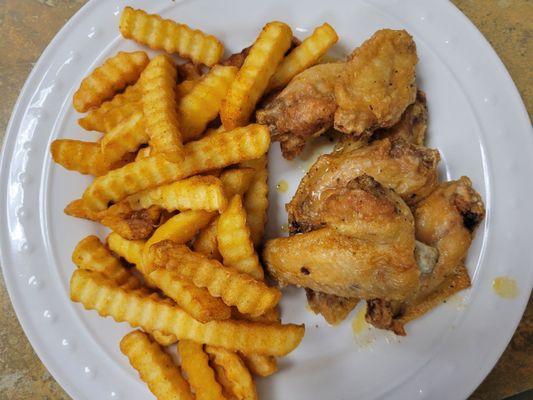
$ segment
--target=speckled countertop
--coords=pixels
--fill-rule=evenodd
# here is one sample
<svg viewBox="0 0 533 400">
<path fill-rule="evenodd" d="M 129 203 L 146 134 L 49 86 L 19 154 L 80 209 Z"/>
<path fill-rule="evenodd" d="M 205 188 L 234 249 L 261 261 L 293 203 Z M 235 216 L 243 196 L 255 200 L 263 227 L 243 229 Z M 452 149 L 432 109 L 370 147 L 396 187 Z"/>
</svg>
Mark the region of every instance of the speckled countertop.
<svg viewBox="0 0 533 400">
<path fill-rule="evenodd" d="M 79 0 L 0 0 L 0 120 L 0 139 L 4 134 L 11 111 L 19 92 L 31 69 L 45 47 L 64 24 L 86 1 Z M 532 39 L 533 0 L 454 0 L 453 2 L 470 18 L 491 43 L 507 67 L 519 90 L 531 117 L 533 110 L 533 68 L 533 43 Z M 0 318 L 0 399 L 70 399 L 50 375 L 34 353 L 19 324 L 2 281 L 0 281 L 0 303 L 2 310 Z M 530 298 L 526 312 L 510 344 L 494 369 L 471 397 L 476 400 L 497 400 L 533 388 L 533 302 Z"/>
</svg>

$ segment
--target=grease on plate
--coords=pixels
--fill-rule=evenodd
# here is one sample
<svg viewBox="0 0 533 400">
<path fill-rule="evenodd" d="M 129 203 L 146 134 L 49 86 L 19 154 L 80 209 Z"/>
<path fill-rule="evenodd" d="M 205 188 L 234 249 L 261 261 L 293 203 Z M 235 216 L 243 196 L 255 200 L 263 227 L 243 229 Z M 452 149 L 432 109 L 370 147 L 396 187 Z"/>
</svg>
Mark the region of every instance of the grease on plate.
<svg viewBox="0 0 533 400">
<path fill-rule="evenodd" d="M 281 193 L 286 193 L 289 187 L 288 183 L 286 180 L 282 179 L 283 180 L 280 180 L 276 186 L 277 191 Z"/>
<path fill-rule="evenodd" d="M 290 232 L 289 231 L 289 228 L 287 223 L 283 223 L 285 224 L 282 224 L 280 228 L 281 232 L 286 233 Z"/>
<path fill-rule="evenodd" d="M 498 296 L 502 298 L 509 299 L 516 298 L 518 295 L 518 287 L 516 282 L 513 278 L 505 277 L 507 276 L 502 276 L 494 279 L 492 285 L 493 290 Z"/>
</svg>

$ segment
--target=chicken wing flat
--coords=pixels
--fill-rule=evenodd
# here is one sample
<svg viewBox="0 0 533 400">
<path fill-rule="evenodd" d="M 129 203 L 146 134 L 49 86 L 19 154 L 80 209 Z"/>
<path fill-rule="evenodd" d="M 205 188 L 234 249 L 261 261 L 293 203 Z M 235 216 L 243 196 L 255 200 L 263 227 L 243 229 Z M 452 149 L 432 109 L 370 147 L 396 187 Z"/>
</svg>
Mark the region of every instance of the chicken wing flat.
<svg viewBox="0 0 533 400">
<path fill-rule="evenodd" d="M 343 321 L 359 302 L 359 299 L 355 298 L 347 298 L 306 289 L 306 295 L 309 307 L 316 314 L 321 314 L 330 325 L 336 325 Z"/>
<path fill-rule="evenodd" d="M 419 288 L 405 301 L 397 303 L 385 301 L 381 299 L 372 299 L 368 301 L 367 314 L 367 320 L 374 325 L 383 329 L 390 329 L 399 334 L 405 334 L 403 325 L 428 311 L 459 290 L 469 287 L 470 281 L 464 263 L 475 230 L 484 217 L 485 211 L 481 196 L 472 188 L 470 180 L 465 176 L 458 180 L 444 183 L 428 197 L 415 206 L 414 210 L 416 234 L 416 239 L 438 250 L 438 259 L 433 268 L 421 274 Z"/>
<path fill-rule="evenodd" d="M 286 159 L 291 159 L 301 152 L 307 140 L 324 132 L 333 125 L 333 116 L 337 107 L 334 96 L 334 87 L 344 67 L 344 63 L 328 63 L 314 66 L 297 75 L 284 90 L 274 97 L 261 109 L 256 112 L 256 118 L 259 123 L 268 125 L 272 136 L 272 140 L 279 141 L 283 155 Z"/>
<path fill-rule="evenodd" d="M 368 175 L 361 175 L 348 182 L 345 186 L 331 191 L 322 210 L 321 221 L 318 225 L 312 225 L 314 230 L 284 238 L 273 239 L 266 243 L 263 256 L 269 271 L 281 284 L 289 283 L 318 291 L 343 297 L 364 298 L 384 298 L 388 300 L 404 300 L 417 289 L 419 280 L 419 271 L 415 256 L 414 220 L 410 210 L 400 197 L 391 190 L 384 187 Z M 381 296 L 373 296 L 379 292 Z"/>
<path fill-rule="evenodd" d="M 304 232 L 323 224 L 322 213 L 327 204 L 326 200 L 329 195 L 346 186 L 348 182 L 363 174 L 368 174 L 385 186 L 392 189 L 410 205 L 431 193 L 437 187 L 437 165 L 440 158 L 438 151 L 425 148 L 408 143 L 401 139 L 392 140 L 387 138 L 358 149 L 338 151 L 320 157 L 302 180 L 292 200 L 286 206 L 289 216 L 290 232 Z"/>
<path fill-rule="evenodd" d="M 390 127 L 397 123 L 407 107 L 414 102 L 416 97 L 415 68 L 418 61 L 415 43 L 410 35 L 404 30 L 396 30 L 384 29 L 378 31 L 351 54 L 340 78 L 335 85 L 335 97 L 338 107 L 334 116 L 334 128 L 342 132 L 349 133 L 358 136 L 382 128 Z"/>
</svg>

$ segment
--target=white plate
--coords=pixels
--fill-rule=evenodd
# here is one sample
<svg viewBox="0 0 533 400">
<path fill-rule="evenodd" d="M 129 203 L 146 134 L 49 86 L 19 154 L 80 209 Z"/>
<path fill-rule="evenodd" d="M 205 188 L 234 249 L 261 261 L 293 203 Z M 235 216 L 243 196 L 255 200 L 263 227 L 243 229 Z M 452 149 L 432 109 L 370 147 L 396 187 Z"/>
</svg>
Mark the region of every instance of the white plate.
<svg viewBox="0 0 533 400">
<path fill-rule="evenodd" d="M 521 316 L 532 287 L 533 270 L 531 246 L 533 214 L 531 210 L 533 137 L 528 116 L 510 77 L 492 49 L 475 27 L 447 1 L 349 0 L 333 2 L 320 0 L 302 1 L 264 0 L 260 2 L 199 0 L 179 2 L 127 1 L 132 6 L 145 8 L 217 35 L 234 52 L 251 43 L 265 22 L 278 18 L 290 24 L 301 39 L 312 28 L 326 21 L 335 27 L 341 39 L 335 50 L 338 55 L 348 51 L 381 27 L 405 28 L 415 37 L 419 56 L 418 80 L 428 97 L 430 113 L 429 143 L 442 153 L 441 172 L 446 179 L 469 175 L 485 200 L 487 216 L 477 235 L 467 261 L 474 287 L 408 326 L 408 337 L 400 339 L 374 329 L 354 338 L 349 319 L 338 328 L 330 328 L 306 309 L 302 291 L 289 289 L 283 300 L 283 321 L 306 322 L 306 335 L 300 347 L 280 362 L 281 371 L 273 377 L 259 382 L 262 399 L 458 399 L 467 397 L 488 373 L 507 344 Z M 91 139 L 97 137 L 80 129 L 71 105 L 72 94 L 83 76 L 117 50 L 139 48 L 135 43 L 121 39 L 118 29 L 119 14 L 126 1 L 90 1 L 68 22 L 45 51 L 24 86 L 12 116 L 4 144 L 0 173 L 1 243 L 4 278 L 20 322 L 40 358 L 63 387 L 74 399 L 150 399 L 150 394 L 118 350 L 118 341 L 129 328 L 85 310 L 68 300 L 68 279 L 74 267 L 69 259 L 76 242 L 88 233 L 104 234 L 95 224 L 65 216 L 62 211 L 67 202 L 80 196 L 90 179 L 51 164 L 48 148 L 52 140 L 59 137 Z M 282 205 L 290 199 L 302 174 L 302 169 L 318 152 L 308 152 L 306 161 L 286 162 L 280 156 L 278 144 L 271 149 L 271 200 L 269 236 L 277 235 L 286 216 Z M 502 274 L 518 281 L 519 296 L 511 300 L 500 299 L 491 290 L 491 281 Z M 281 177 L 290 183 L 290 192 L 281 195 L 274 188 Z"/>
</svg>

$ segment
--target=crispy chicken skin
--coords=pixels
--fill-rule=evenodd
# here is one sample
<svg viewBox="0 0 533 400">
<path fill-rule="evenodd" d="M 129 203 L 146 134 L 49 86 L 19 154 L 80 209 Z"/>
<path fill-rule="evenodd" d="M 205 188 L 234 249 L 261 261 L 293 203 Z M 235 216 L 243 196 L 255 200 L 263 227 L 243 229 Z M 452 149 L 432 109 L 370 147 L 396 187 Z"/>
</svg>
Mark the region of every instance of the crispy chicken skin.
<svg viewBox="0 0 533 400">
<path fill-rule="evenodd" d="M 437 262 L 431 272 L 420 274 L 420 285 L 410 298 L 403 302 L 398 303 L 385 301 L 381 299 L 372 299 L 368 301 L 367 321 L 380 328 L 393 330 L 398 334 L 405 334 L 403 324 L 423 314 L 457 291 L 468 287 L 470 283 L 464 263 L 475 230 L 484 217 L 485 211 L 481 196 L 471 187 L 471 182 L 467 177 L 463 177 L 458 180 L 444 183 L 428 197 L 414 207 L 416 239 L 437 249 L 439 254 Z"/>
<path fill-rule="evenodd" d="M 322 223 L 322 213 L 327 204 L 326 198 L 347 186 L 348 182 L 362 174 L 368 174 L 385 186 L 392 189 L 409 204 L 413 204 L 433 191 L 437 185 L 437 164 L 440 158 L 437 151 L 410 144 L 401 139 L 392 140 L 387 138 L 372 143 L 368 146 L 352 150 L 337 151 L 320 157 L 302 180 L 293 199 L 286 206 L 289 216 L 290 232 L 304 232 Z"/>
<path fill-rule="evenodd" d="M 355 307 L 360 300 L 356 298 L 347 298 L 315 291 L 305 288 L 308 305 L 315 314 L 321 314 L 330 325 L 336 325 L 343 321 L 347 316 Z"/>
<path fill-rule="evenodd" d="M 416 100 L 415 68 L 418 61 L 416 46 L 411 36 L 405 30 L 396 30 L 384 29 L 378 31 L 351 54 L 340 78 L 335 84 L 335 97 L 338 107 L 334 116 L 334 128 L 342 132 L 359 136 L 380 128 L 390 127 L 397 123 L 407 107 Z"/>
<path fill-rule="evenodd" d="M 414 221 L 410 210 L 400 197 L 391 190 L 384 187 L 368 175 L 361 175 L 348 182 L 345 186 L 332 190 L 325 201 L 320 216 L 309 227 L 312 231 L 283 238 L 272 239 L 266 243 L 263 255 L 269 272 L 282 284 L 290 283 L 318 291 L 343 297 L 364 298 L 384 298 L 388 300 L 404 300 L 418 287 L 419 273 L 415 256 Z"/>
<path fill-rule="evenodd" d="M 333 116 L 337 106 L 335 102 L 333 90 L 335 83 L 339 78 L 344 67 L 344 63 L 329 63 L 314 66 L 297 75 L 284 90 L 267 102 L 264 107 L 256 112 L 256 118 L 259 123 L 268 125 L 272 135 L 272 140 L 279 141 L 283 155 L 286 159 L 291 159 L 301 152 L 307 140 L 311 137 L 319 135 L 328 129 L 333 125 Z"/>
</svg>

